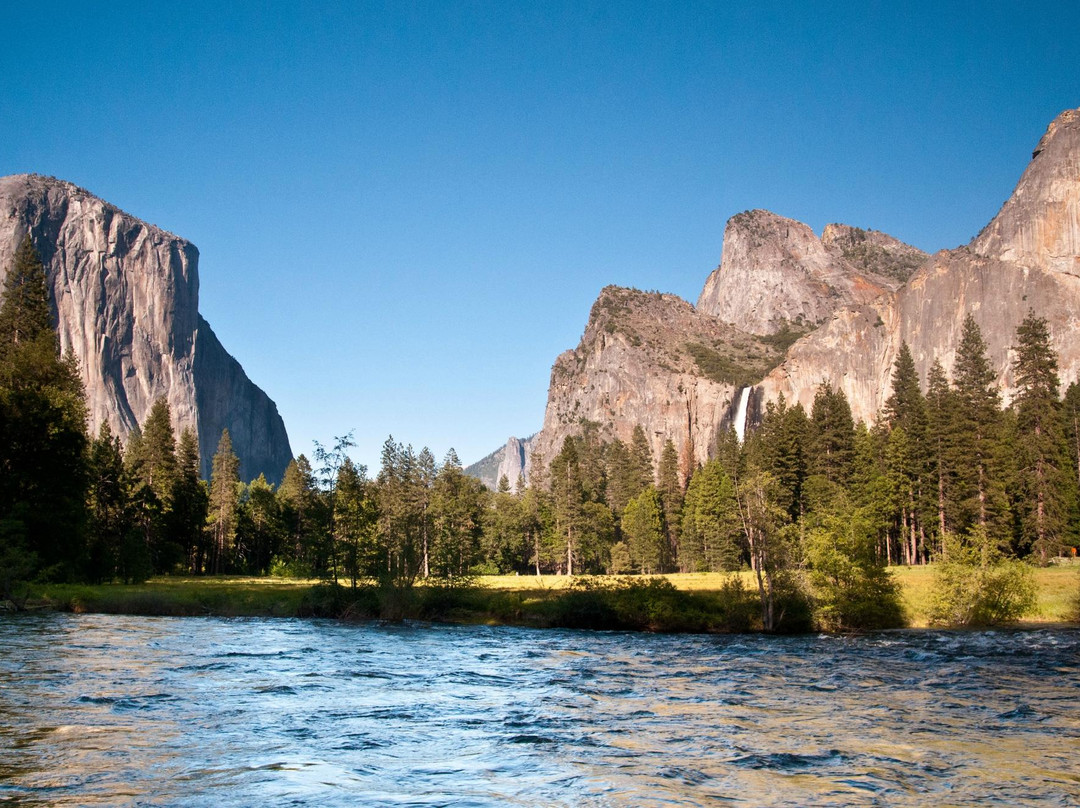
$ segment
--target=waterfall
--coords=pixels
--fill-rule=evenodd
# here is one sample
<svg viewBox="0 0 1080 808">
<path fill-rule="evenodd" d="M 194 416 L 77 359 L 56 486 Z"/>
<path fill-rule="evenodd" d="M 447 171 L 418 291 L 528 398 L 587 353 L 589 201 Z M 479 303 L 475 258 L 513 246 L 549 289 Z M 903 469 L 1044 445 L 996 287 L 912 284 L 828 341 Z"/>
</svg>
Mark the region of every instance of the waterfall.
<svg viewBox="0 0 1080 808">
<path fill-rule="evenodd" d="M 745 387 L 740 390 L 740 397 L 735 417 L 734 426 L 740 444 L 744 441 L 747 415 L 747 408 L 751 387 Z"/>
</svg>

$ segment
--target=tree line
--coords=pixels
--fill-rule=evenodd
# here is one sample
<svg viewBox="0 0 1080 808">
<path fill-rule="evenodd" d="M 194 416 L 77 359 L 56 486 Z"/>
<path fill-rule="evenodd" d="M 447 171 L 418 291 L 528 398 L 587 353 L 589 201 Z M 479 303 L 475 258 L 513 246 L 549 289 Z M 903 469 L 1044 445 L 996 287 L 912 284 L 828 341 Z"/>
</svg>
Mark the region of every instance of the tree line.
<svg viewBox="0 0 1080 808">
<path fill-rule="evenodd" d="M 422 577 L 455 583 L 482 573 L 645 573 L 753 570 L 767 630 L 808 579 L 837 602 L 818 605 L 838 612 L 890 602 L 887 565 L 976 560 L 983 568 L 1014 557 L 1045 562 L 1077 543 L 1080 478 L 1080 388 L 1073 384 L 1060 396 L 1057 366 L 1046 322 L 1031 312 L 1017 330 L 1012 370 L 1017 395 L 1004 407 L 979 327 L 967 317 L 950 379 L 936 361 L 922 387 L 909 347 L 903 344 L 893 369 L 890 396 L 874 425 L 855 423 L 845 393 L 826 382 L 818 388 L 810 411 L 781 399 L 766 406 L 760 425 L 739 441 L 731 429 L 718 434 L 709 461 L 699 466 L 667 440 L 657 462 L 640 425 L 628 441 L 602 441 L 598 425 L 586 421 L 550 460 L 533 455 L 529 481 L 501 479 L 493 492 L 465 473 L 452 449 L 439 465 L 432 454 L 387 438 L 375 477 L 350 459 L 351 434 L 294 459 L 276 488 L 263 477 L 243 483 L 227 430 L 215 450 L 210 481 L 199 479 L 199 442 L 189 429 L 175 436 L 167 401 L 158 401 L 124 447 L 105 424 L 93 439 L 86 432 L 87 411 L 74 355 L 62 356 L 50 316 L 44 269 L 29 239 L 24 240 L 7 277 L 0 315 L 0 581 L 8 595 L 16 581 L 34 578 L 137 581 L 155 573 L 295 575 L 348 583 L 381 580 L 407 585 Z"/>
</svg>

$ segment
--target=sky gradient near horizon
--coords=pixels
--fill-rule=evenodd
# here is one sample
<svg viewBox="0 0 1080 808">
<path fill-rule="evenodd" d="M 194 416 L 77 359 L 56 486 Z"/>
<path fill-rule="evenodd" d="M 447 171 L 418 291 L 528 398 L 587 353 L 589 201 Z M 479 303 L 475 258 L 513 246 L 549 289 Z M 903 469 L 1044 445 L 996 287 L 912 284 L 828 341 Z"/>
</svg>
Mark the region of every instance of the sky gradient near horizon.
<svg viewBox="0 0 1080 808">
<path fill-rule="evenodd" d="M 1074 51 L 1080 3 L 514 3 L 510 2 L 115 4 L 29 4 L 6 15 L 6 46 L 0 49 L 0 174 L 35 172 L 70 180 L 129 212 L 191 240 L 200 249 L 200 310 L 251 378 L 277 402 L 297 454 L 353 430 L 354 457 L 375 472 L 386 435 L 442 455 L 452 446 L 466 464 L 542 424 L 550 367 L 559 352 L 576 346 L 594 298 L 607 283 L 673 292 L 693 302 L 720 256 L 725 220 L 744 209 L 765 208 L 820 229 L 831 221 L 879 229 L 928 251 L 967 243 L 1006 200 L 1046 125 L 1063 109 L 1080 106 L 1080 60 Z"/>
</svg>

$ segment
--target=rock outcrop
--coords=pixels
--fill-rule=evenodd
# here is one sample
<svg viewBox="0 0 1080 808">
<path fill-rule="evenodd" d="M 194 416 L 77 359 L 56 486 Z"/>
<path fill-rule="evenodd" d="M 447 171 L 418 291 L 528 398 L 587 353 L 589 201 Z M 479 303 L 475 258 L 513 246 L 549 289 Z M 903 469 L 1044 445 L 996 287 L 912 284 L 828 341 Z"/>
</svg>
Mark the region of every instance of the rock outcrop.
<svg viewBox="0 0 1080 808">
<path fill-rule="evenodd" d="M 585 420 L 598 424 L 600 439 L 629 441 L 635 425 L 643 426 L 655 459 L 659 459 L 665 441 L 671 439 L 685 461 L 704 462 L 713 447 L 717 427 L 734 422 L 739 390 L 761 378 L 783 355 L 775 344 L 702 314 L 678 296 L 606 286 L 593 306 L 580 346 L 559 356 L 553 367 L 543 428 L 533 440 L 532 447 L 548 462 L 560 449 L 565 436 L 579 432 Z"/>
<path fill-rule="evenodd" d="M 903 286 L 865 306 L 841 309 L 822 327 L 792 345 L 784 362 L 762 382 L 767 398 L 781 394 L 808 404 L 818 383 L 827 378 L 847 393 L 855 416 L 872 422 L 890 392 L 891 368 L 902 342 L 908 343 L 923 381 L 935 358 L 951 374 L 964 318 L 970 313 L 979 324 L 1006 401 L 1015 393 L 1011 371 L 1016 328 L 1030 310 L 1047 319 L 1062 379 L 1067 383 L 1080 377 L 1080 342 L 1076 341 L 1077 314 L 1080 310 L 1080 109 L 1063 113 L 1049 126 L 1015 190 L 998 214 L 967 247 L 935 254 Z"/>
<path fill-rule="evenodd" d="M 825 322 L 836 310 L 847 306 L 864 304 L 901 285 L 903 268 L 926 257 L 918 250 L 883 234 L 839 225 L 829 225 L 822 240 L 806 225 L 759 209 L 735 215 L 727 222 L 720 266 L 709 276 L 697 303 L 698 310 L 753 334 L 766 335 L 786 330 L 806 332 Z"/>
<path fill-rule="evenodd" d="M 250 381 L 198 313 L 198 251 L 192 243 L 131 216 L 73 184 L 35 175 L 0 177 L 0 282 L 9 270 L 15 249 L 29 233 L 47 269 L 62 350 L 72 349 L 80 361 L 92 431 L 105 421 L 123 440 L 145 417 L 158 397 L 168 400 L 176 429 L 191 427 L 198 432 L 205 476 L 222 430 L 229 428 L 245 481 L 262 473 L 277 482 L 292 456 L 286 430 L 273 402 Z"/>
<path fill-rule="evenodd" d="M 516 488 L 520 476 L 527 479 L 535 435 L 525 439 L 510 436 L 506 444 L 465 469 L 465 473 L 475 477 L 493 490 L 497 490 L 500 480 L 505 476 L 512 491 Z"/>
</svg>

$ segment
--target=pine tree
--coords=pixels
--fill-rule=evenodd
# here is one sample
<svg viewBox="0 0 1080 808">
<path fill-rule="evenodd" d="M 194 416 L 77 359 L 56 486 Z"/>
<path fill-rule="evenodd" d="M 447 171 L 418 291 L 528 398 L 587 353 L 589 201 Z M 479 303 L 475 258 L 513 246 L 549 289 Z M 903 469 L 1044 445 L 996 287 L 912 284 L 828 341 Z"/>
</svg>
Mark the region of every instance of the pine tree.
<svg viewBox="0 0 1080 808">
<path fill-rule="evenodd" d="M 891 381 L 892 391 L 885 404 L 884 413 L 887 424 L 895 435 L 891 436 L 886 451 L 887 474 L 892 484 L 901 532 L 899 537 L 906 563 L 913 564 L 926 560 L 923 545 L 924 529 L 922 525 L 922 513 L 924 501 L 923 487 L 927 481 L 927 464 L 928 425 L 925 400 L 922 394 L 914 362 L 908 344 L 903 342 L 895 363 Z"/>
<path fill-rule="evenodd" d="M 377 514 L 374 501 L 370 493 L 365 466 L 355 466 L 350 458 L 345 457 L 337 473 L 334 527 L 336 534 L 335 545 L 340 556 L 340 566 L 350 581 L 353 589 L 357 587 L 358 580 L 363 577 L 374 577 L 378 571 L 379 549 L 376 537 Z"/>
<path fill-rule="evenodd" d="M 284 527 L 286 546 L 282 568 L 286 573 L 302 577 L 310 577 L 313 573 L 314 547 L 317 543 L 315 511 L 316 487 L 310 463 L 304 454 L 289 462 L 277 492 L 277 498 Z"/>
<path fill-rule="evenodd" d="M 416 458 L 415 475 L 411 489 L 417 516 L 421 547 L 421 574 L 425 579 L 431 575 L 430 559 L 434 528 L 431 510 L 431 497 L 437 474 L 435 459 L 433 454 L 428 447 L 423 447 Z"/>
<path fill-rule="evenodd" d="M 34 572 L 52 578 L 71 578 L 79 573 L 84 562 L 87 482 L 86 453 L 87 444 L 85 400 L 78 365 L 72 353 L 60 358 L 58 337 L 52 327 L 45 271 L 29 237 L 21 243 L 5 279 L 3 300 L 0 306 L 0 590 L 0 598 L 8 595 L 17 578 Z"/>
<path fill-rule="evenodd" d="M 1066 495 L 1067 517 L 1066 522 L 1067 540 L 1074 548 L 1080 544 L 1080 492 L 1080 385 L 1075 382 L 1067 387 L 1062 406 L 1063 424 L 1066 444 L 1065 455 L 1068 462 L 1068 468 L 1063 470 L 1063 477 L 1067 479 L 1064 489 Z"/>
<path fill-rule="evenodd" d="M 1022 537 L 1043 564 L 1063 547 L 1064 510 L 1062 473 L 1064 444 L 1060 404 L 1058 398 L 1057 356 L 1051 345 L 1047 321 L 1030 312 L 1017 329 L 1016 358 L 1013 365 L 1017 390 L 1014 405 L 1016 409 L 1018 434 L 1017 456 L 1028 507 L 1021 517 Z"/>
<path fill-rule="evenodd" d="M 273 486 L 261 475 L 243 488 L 237 526 L 237 547 L 242 548 L 241 565 L 249 574 L 262 575 L 270 573 L 274 566 L 286 560 L 283 555 L 286 526 L 279 500 Z"/>
<path fill-rule="evenodd" d="M 679 458 L 673 442 L 668 438 L 663 447 L 658 472 L 659 482 L 658 487 L 662 504 L 667 543 L 666 555 L 669 560 L 673 562 L 679 557 L 679 532 L 684 492 L 679 476 Z"/>
<path fill-rule="evenodd" d="M 208 495 L 205 484 L 200 477 L 200 457 L 197 437 L 192 429 L 187 428 L 182 431 L 177 450 L 177 468 L 170 499 L 169 529 L 171 540 L 183 548 L 188 568 L 194 575 L 202 572 L 207 550 L 205 538 L 208 504 Z"/>
<path fill-rule="evenodd" d="M 102 422 L 96 439 L 91 442 L 88 453 L 88 491 L 87 498 L 88 520 L 88 555 L 86 572 L 89 579 L 94 582 L 110 581 L 118 577 L 129 581 L 132 576 L 121 571 L 131 567 L 131 561 L 122 557 L 128 544 L 129 534 L 135 529 L 129 493 L 130 483 L 124 468 L 120 440 L 113 435 L 107 422 Z M 149 574 L 149 560 L 147 556 L 140 565 Z"/>
<path fill-rule="evenodd" d="M 630 451 L 626 444 L 618 438 L 605 446 L 605 456 L 607 487 L 607 502 L 617 517 L 621 517 L 628 502 L 640 492 L 640 476 L 635 470 Z"/>
<path fill-rule="evenodd" d="M 431 507 L 435 539 L 432 556 L 432 569 L 435 576 L 447 581 L 464 580 L 478 561 L 480 545 L 478 531 L 481 524 L 479 486 L 475 479 L 464 474 L 456 452 L 450 448 L 437 474 L 432 488 Z"/>
<path fill-rule="evenodd" d="M 55 358 L 58 353 L 50 312 L 48 287 L 45 270 L 31 239 L 27 237 L 21 241 L 5 279 L 3 295 L 3 304 L 0 308 L 0 368 L 14 361 L 15 355 L 19 350 L 42 339 Z"/>
<path fill-rule="evenodd" d="M 632 563 L 644 574 L 662 572 L 665 565 L 666 553 L 662 506 L 658 491 L 651 486 L 643 491 L 628 504 L 622 522 L 623 533 L 630 552 Z"/>
<path fill-rule="evenodd" d="M 635 476 L 636 490 L 634 496 L 655 484 L 653 459 L 651 449 L 643 427 L 639 424 L 635 426 L 632 432 L 631 443 L 629 448 L 633 472 Z"/>
<path fill-rule="evenodd" d="M 956 396 L 949 466 L 955 472 L 955 499 L 953 505 L 958 514 L 953 521 L 958 532 L 966 532 L 973 523 L 988 530 L 993 517 L 991 495 L 993 472 L 991 460 L 1000 420 L 1000 396 L 981 331 L 970 313 L 965 319 L 955 361 L 954 378 Z"/>
<path fill-rule="evenodd" d="M 928 469 L 932 482 L 932 505 L 936 518 L 936 528 L 939 552 L 944 552 L 943 538 L 950 529 L 947 505 L 953 489 L 950 448 L 953 440 L 953 424 L 955 417 L 955 397 L 940 361 L 936 360 L 928 373 L 927 396 L 927 427 Z"/>
<path fill-rule="evenodd" d="M 854 423 L 847 398 L 842 390 L 833 388 L 827 380 L 819 388 L 814 399 L 811 417 L 809 466 L 811 473 L 818 474 L 834 485 L 846 486 L 850 481 L 854 456 Z"/>
<path fill-rule="evenodd" d="M 578 543 L 585 521 L 584 504 L 586 499 L 581 477 L 576 441 L 569 437 L 564 440 L 562 451 L 552 460 L 549 470 L 549 475 L 552 498 L 555 529 L 564 547 L 565 573 L 569 575 L 574 574 Z"/>
<path fill-rule="evenodd" d="M 743 562 L 738 543 L 741 533 L 740 521 L 733 482 L 719 461 L 714 459 L 703 466 L 691 477 L 683 505 L 680 554 L 677 560 L 681 571 L 688 572 L 731 570 L 739 569 Z"/>
<path fill-rule="evenodd" d="M 224 429 L 213 457 L 207 523 L 211 534 L 209 570 L 212 574 L 220 574 L 229 570 L 233 567 L 238 506 L 239 460 L 233 450 L 228 429 Z"/>
</svg>

